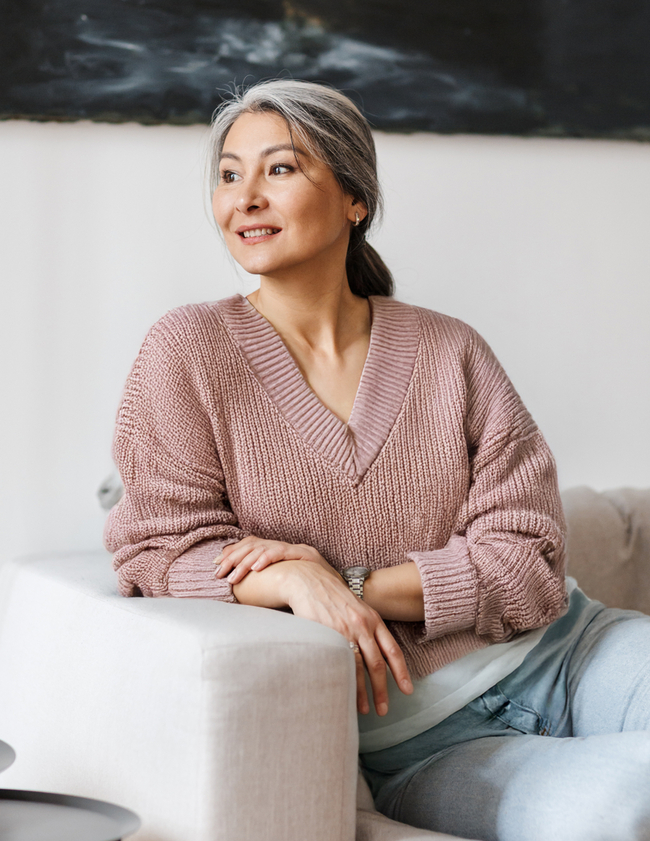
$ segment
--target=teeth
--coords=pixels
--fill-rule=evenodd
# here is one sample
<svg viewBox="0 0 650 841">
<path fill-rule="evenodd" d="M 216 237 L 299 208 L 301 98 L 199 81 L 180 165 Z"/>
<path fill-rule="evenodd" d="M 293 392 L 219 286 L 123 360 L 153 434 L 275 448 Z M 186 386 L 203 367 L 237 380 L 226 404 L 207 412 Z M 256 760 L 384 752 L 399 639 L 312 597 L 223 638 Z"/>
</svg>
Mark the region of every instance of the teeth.
<svg viewBox="0 0 650 841">
<path fill-rule="evenodd" d="M 257 237 L 257 236 L 270 235 L 276 232 L 279 229 L 267 228 L 261 228 L 245 231 L 243 233 L 244 238 Z"/>
</svg>

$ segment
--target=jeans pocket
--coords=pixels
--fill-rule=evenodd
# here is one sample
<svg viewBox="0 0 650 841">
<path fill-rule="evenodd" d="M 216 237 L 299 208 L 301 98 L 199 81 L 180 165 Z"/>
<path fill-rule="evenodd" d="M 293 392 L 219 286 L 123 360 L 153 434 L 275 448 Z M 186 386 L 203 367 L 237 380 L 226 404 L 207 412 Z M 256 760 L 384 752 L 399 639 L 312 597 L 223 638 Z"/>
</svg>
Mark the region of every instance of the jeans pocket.
<svg viewBox="0 0 650 841">
<path fill-rule="evenodd" d="M 481 696 L 481 700 L 491 715 L 505 723 L 509 727 L 523 734 L 530 735 L 550 735 L 551 729 L 550 721 L 544 718 L 538 711 L 517 702 L 509 698 L 501 691 L 497 685 L 489 690 Z"/>
</svg>

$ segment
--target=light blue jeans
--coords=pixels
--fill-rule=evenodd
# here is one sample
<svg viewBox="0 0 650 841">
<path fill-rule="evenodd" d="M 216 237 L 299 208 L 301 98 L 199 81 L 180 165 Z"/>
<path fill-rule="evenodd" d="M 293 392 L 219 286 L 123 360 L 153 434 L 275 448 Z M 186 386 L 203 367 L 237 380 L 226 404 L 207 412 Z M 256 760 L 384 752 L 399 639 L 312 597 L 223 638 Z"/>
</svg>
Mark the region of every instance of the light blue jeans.
<svg viewBox="0 0 650 841">
<path fill-rule="evenodd" d="M 553 624 L 517 670 L 461 710 L 424 733 L 392 748 L 362 755 L 362 768 L 373 792 L 377 808 L 387 816 L 415 826 L 484 841 L 650 841 L 650 617 L 637 612 L 606 608 L 577 589 L 572 594 L 569 612 Z"/>
</svg>

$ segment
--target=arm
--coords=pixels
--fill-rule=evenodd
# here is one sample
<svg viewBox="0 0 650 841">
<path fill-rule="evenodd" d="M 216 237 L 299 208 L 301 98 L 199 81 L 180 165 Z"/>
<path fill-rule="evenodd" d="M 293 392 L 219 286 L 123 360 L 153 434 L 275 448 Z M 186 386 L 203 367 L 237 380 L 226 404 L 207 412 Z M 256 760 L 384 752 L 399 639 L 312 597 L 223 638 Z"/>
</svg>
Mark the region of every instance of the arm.
<svg viewBox="0 0 650 841">
<path fill-rule="evenodd" d="M 251 571 L 258 572 L 273 564 L 285 561 L 306 561 L 318 564 L 342 582 L 342 577 L 320 554 L 315 548 L 302 544 L 294 544 L 251 536 L 237 543 L 229 545 L 216 560 L 218 578 L 224 578 L 234 585 L 244 580 Z M 373 571 L 364 584 L 364 599 L 384 620 L 413 621 L 424 621 L 424 609 L 422 583 L 417 566 L 413 561 L 403 564 Z"/>
<path fill-rule="evenodd" d="M 425 629 L 421 641 L 471 629 L 491 642 L 503 642 L 523 631 L 549 624 L 566 610 L 566 597 L 564 579 L 565 549 L 565 523 L 558 489 L 555 462 L 544 439 L 488 345 L 474 332 L 465 360 L 465 430 L 470 468 L 470 482 L 466 499 L 446 546 L 429 551 L 409 552 L 408 557 L 417 564 L 422 580 L 425 609 Z"/>
<path fill-rule="evenodd" d="M 369 709 L 363 665 L 368 671 L 377 713 L 383 716 L 388 710 L 388 698 L 386 672 L 387 664 L 402 692 L 410 694 L 413 688 L 402 652 L 377 612 L 368 604 L 352 594 L 339 575 L 310 560 L 277 561 L 259 571 L 250 571 L 233 588 L 237 598 L 241 603 L 271 608 L 290 608 L 294 614 L 323 624 L 336 630 L 358 648 L 355 654 L 357 678 L 357 706 L 360 713 L 367 713 Z"/>
<path fill-rule="evenodd" d="M 124 496 L 108 517 L 105 532 L 105 546 L 115 553 L 114 564 L 118 574 L 120 592 L 125 595 L 204 597 L 235 601 L 230 582 L 216 580 L 213 561 L 227 543 L 244 537 L 228 504 L 224 478 L 209 417 L 202 402 L 196 375 L 188 367 L 186 350 L 177 347 L 172 333 L 161 321 L 149 332 L 127 381 L 118 417 L 113 451 L 125 488 Z"/>
<path fill-rule="evenodd" d="M 364 584 L 364 600 L 379 613 L 382 618 L 387 621 L 423 622 L 425 618 L 425 612 L 422 580 L 416 562 L 406 563 L 373 571 Z"/>
</svg>

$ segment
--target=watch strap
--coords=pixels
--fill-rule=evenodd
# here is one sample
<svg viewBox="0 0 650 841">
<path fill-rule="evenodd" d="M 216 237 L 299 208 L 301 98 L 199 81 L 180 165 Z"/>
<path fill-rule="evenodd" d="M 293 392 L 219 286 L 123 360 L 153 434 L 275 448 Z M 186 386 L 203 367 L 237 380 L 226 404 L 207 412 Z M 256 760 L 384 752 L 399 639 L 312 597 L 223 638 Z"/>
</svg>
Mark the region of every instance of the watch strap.
<svg viewBox="0 0 650 841">
<path fill-rule="evenodd" d="M 356 577 L 348 580 L 348 585 L 351 592 L 359 598 L 363 600 L 364 587 L 364 583 L 365 579 L 361 577 Z"/>
</svg>

